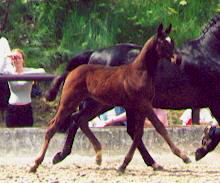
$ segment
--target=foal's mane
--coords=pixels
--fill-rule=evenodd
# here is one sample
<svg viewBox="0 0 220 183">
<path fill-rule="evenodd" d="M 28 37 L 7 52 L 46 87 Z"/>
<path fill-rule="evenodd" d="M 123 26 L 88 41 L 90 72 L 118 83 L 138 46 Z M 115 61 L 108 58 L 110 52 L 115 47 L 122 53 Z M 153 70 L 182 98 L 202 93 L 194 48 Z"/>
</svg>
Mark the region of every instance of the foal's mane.
<svg viewBox="0 0 220 183">
<path fill-rule="evenodd" d="M 143 64 L 147 64 L 146 66 L 148 67 L 153 64 L 151 63 L 148 65 L 148 63 L 144 62 L 147 58 L 145 57 L 153 57 L 153 55 L 157 53 L 155 52 L 156 44 L 156 40 L 157 38 L 155 34 L 154 36 L 150 37 L 144 45 L 140 52 L 136 58 L 133 63 L 134 65 L 136 64 L 140 64 L 142 68 L 144 65 L 142 65 Z M 156 62 L 155 64 L 157 64 Z"/>
</svg>

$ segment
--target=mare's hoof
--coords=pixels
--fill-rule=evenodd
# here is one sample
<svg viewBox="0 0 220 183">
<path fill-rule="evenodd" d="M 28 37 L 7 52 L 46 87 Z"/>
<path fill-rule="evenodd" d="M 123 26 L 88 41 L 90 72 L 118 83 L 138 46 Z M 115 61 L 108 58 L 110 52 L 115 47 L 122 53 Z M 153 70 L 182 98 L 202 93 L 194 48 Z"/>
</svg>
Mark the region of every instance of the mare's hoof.
<svg viewBox="0 0 220 183">
<path fill-rule="evenodd" d="M 207 151 L 202 147 L 200 148 L 198 148 L 195 153 L 195 160 L 197 161 L 203 158 L 207 153 Z"/>
<path fill-rule="evenodd" d="M 58 152 L 54 157 L 52 161 L 53 164 L 56 164 L 60 162 L 64 159 L 61 155 L 61 152 Z"/>
<path fill-rule="evenodd" d="M 218 137 L 217 139 L 215 133 L 216 127 L 214 126 L 209 126 L 204 129 L 202 143 L 202 147 L 197 149 L 195 153 L 195 160 L 197 161 L 201 159 L 208 153 L 214 150 L 218 144 L 219 142 Z"/>
<path fill-rule="evenodd" d="M 187 164 L 188 164 L 192 162 L 190 159 L 190 158 L 187 157 L 187 158 L 182 161 Z"/>
<path fill-rule="evenodd" d="M 204 129 L 203 134 L 202 143 L 202 147 L 203 145 L 204 147 L 208 145 L 212 140 L 209 135 L 210 130 L 215 128 L 216 127 L 208 126 Z"/>
</svg>

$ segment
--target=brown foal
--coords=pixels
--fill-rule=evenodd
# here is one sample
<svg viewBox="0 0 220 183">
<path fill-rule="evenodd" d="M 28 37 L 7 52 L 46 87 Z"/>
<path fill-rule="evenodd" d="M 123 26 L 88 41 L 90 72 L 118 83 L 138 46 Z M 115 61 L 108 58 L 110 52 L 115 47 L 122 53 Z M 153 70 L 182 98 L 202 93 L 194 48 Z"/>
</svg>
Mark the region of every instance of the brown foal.
<svg viewBox="0 0 220 183">
<path fill-rule="evenodd" d="M 124 160 L 123 164 L 119 167 L 119 171 L 124 171 L 131 160 L 143 134 L 144 120 L 147 117 L 162 137 L 163 137 L 170 147 L 173 153 L 180 157 L 185 162 L 190 162 L 189 158 L 177 148 L 170 138 L 167 131 L 161 121 L 157 117 L 153 111 L 151 102 L 154 96 L 154 85 L 153 80 L 154 72 L 159 61 L 164 59 L 170 61 L 174 53 L 174 45 L 172 40 L 168 36 L 171 30 L 171 24 L 164 32 L 162 24 L 160 24 L 155 35 L 150 38 L 146 43 L 138 56 L 133 63 L 116 67 L 106 67 L 98 65 L 81 65 L 69 73 L 64 84 L 60 101 L 59 107 L 55 116 L 49 123 L 42 148 L 39 155 L 35 160 L 35 164 L 31 167 L 30 171 L 35 172 L 38 167 L 42 162 L 51 139 L 56 132 L 59 126 L 65 118 L 75 111 L 81 101 L 87 97 L 91 97 L 99 102 L 103 104 L 114 106 L 121 106 L 126 109 L 127 119 L 130 123 L 135 123 L 135 130 L 133 138 L 133 142 Z M 155 169 L 162 167 L 155 165 Z"/>
</svg>

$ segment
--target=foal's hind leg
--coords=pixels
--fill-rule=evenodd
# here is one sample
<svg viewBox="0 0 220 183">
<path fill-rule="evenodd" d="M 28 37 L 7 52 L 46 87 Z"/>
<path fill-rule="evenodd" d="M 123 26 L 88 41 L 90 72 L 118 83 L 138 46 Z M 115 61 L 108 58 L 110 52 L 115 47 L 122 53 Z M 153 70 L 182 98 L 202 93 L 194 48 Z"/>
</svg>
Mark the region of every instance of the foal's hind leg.
<svg viewBox="0 0 220 183">
<path fill-rule="evenodd" d="M 79 126 L 80 126 L 81 129 L 89 139 L 90 141 L 93 145 L 96 152 L 96 163 L 100 165 L 102 160 L 101 147 L 101 145 L 97 138 L 94 136 L 93 132 L 89 129 L 88 124 L 88 120 L 90 120 L 97 116 L 102 110 L 106 111 L 109 107 L 106 107 L 102 105 L 94 100 L 90 98 L 84 101 L 82 107 L 81 107 L 79 112 L 74 113 L 72 116 L 73 121 L 68 131 L 68 133 L 65 144 L 62 151 L 57 153 L 53 158 L 53 162 L 54 164 L 58 163 L 67 157 L 71 152 L 72 147 L 75 135 Z"/>
<path fill-rule="evenodd" d="M 54 135 L 58 129 L 59 125 L 65 120 L 65 118 L 73 112 L 79 104 L 83 97 L 82 95 L 75 95 L 78 96 L 74 98 L 74 101 L 71 94 L 79 94 L 72 91 L 79 92 L 76 90 L 68 90 L 64 88 L 65 92 L 64 93 L 61 97 L 60 104 L 57 112 L 55 116 L 50 122 L 45 135 L 44 142 L 39 155 L 36 159 L 35 162 L 35 164 L 31 167 L 30 172 L 35 172 L 38 167 L 42 162 L 45 156 L 49 143 L 51 139 Z M 78 91 L 81 93 L 83 92 Z"/>
<path fill-rule="evenodd" d="M 182 152 L 181 151 L 173 142 L 168 134 L 168 133 L 165 127 L 161 121 L 159 120 L 157 116 L 154 112 L 152 106 L 151 108 L 151 104 L 150 103 L 148 107 L 146 107 L 147 112 L 147 116 L 149 120 L 150 120 L 152 124 L 155 128 L 158 133 L 162 136 L 169 146 L 174 154 L 181 158 L 185 163 L 189 163 L 192 161 Z"/>
<path fill-rule="evenodd" d="M 36 172 L 36 171 L 38 167 L 43 161 L 50 141 L 56 132 L 59 124 L 61 123 L 64 118 L 65 120 L 66 115 L 68 115 L 68 111 L 63 110 L 63 107 L 60 107 L 57 113 L 54 118 L 50 121 L 49 126 L 47 129 L 45 136 L 43 145 L 39 154 L 35 160 L 35 161 L 34 165 L 30 168 L 30 172 Z"/>
</svg>

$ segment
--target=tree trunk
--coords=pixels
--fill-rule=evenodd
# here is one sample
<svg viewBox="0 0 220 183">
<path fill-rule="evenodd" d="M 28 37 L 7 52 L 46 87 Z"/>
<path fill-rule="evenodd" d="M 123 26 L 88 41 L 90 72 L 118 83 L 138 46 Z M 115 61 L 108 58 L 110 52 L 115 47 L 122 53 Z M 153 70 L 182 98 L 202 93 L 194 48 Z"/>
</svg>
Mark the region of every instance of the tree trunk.
<svg viewBox="0 0 220 183">
<path fill-rule="evenodd" d="M 11 0 L 6 0 L 6 7 L 3 20 L 2 19 L 2 23 L 0 23 L 0 32 L 3 32 L 8 21 L 9 9 Z"/>
</svg>

